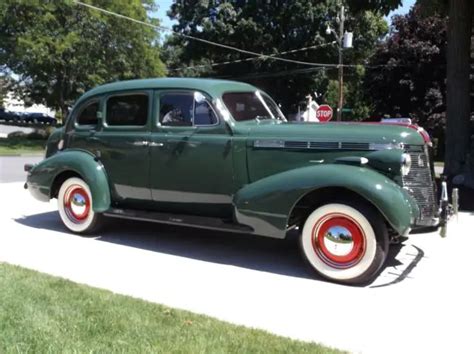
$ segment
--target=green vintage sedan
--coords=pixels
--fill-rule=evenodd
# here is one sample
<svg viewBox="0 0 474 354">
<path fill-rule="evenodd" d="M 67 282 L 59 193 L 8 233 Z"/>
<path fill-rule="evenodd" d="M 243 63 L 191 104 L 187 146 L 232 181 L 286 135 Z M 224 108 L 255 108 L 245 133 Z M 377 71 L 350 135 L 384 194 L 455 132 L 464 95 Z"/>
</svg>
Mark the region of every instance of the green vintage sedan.
<svg viewBox="0 0 474 354">
<path fill-rule="evenodd" d="M 371 281 L 382 268 L 392 241 L 416 228 L 440 225 L 439 210 L 436 198 L 430 140 L 421 128 L 408 125 L 288 122 L 277 105 L 267 94 L 248 84 L 222 80 L 165 78 L 118 82 L 97 87 L 83 95 L 73 108 L 64 127 L 54 132 L 48 141 L 45 161 L 24 167 L 28 172 L 26 187 L 35 198 L 44 201 L 57 198 L 60 218 L 70 231 L 83 234 L 96 232 L 106 218 L 125 218 L 251 234 L 283 239 L 291 229 L 299 232 L 302 254 L 312 268 L 323 277 L 340 283 L 361 284 Z"/>
</svg>

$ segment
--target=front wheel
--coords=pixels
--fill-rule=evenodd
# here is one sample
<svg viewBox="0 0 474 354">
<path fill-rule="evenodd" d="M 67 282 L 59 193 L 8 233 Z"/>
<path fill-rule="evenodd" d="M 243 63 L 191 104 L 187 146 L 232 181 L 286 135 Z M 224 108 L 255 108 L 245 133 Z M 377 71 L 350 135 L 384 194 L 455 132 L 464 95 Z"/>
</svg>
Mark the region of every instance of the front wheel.
<svg viewBox="0 0 474 354">
<path fill-rule="evenodd" d="M 60 216 L 65 226 L 71 231 L 77 233 L 91 233 L 97 231 L 103 223 L 103 215 L 94 212 L 92 207 L 93 203 L 91 192 L 89 187 L 85 181 L 80 178 L 73 177 L 64 181 L 60 188 L 58 195 L 58 208 Z"/>
<path fill-rule="evenodd" d="M 322 205 L 312 212 L 305 222 L 300 239 L 303 254 L 310 265 L 317 273 L 326 278 L 337 282 L 356 285 L 366 284 L 374 278 L 385 262 L 388 251 L 389 240 L 386 226 L 382 218 L 373 208 L 363 203 L 335 203 Z"/>
</svg>

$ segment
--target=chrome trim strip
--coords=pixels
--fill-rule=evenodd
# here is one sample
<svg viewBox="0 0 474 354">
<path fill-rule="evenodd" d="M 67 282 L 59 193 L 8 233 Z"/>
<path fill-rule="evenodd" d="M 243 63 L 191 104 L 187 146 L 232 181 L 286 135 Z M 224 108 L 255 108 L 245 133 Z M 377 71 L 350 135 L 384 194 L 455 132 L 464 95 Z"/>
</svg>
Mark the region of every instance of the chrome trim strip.
<svg viewBox="0 0 474 354">
<path fill-rule="evenodd" d="M 381 144 L 377 143 L 344 142 L 318 141 L 289 141 L 273 139 L 256 139 L 253 144 L 253 148 L 270 149 L 295 149 L 304 150 L 308 149 L 313 150 L 342 150 L 365 151 L 371 151 L 393 149 L 404 149 L 403 143 L 396 144 L 392 143 Z"/>
<path fill-rule="evenodd" d="M 255 140 L 254 143 L 254 147 L 257 148 L 284 148 L 285 146 L 285 142 L 282 140 Z"/>
</svg>

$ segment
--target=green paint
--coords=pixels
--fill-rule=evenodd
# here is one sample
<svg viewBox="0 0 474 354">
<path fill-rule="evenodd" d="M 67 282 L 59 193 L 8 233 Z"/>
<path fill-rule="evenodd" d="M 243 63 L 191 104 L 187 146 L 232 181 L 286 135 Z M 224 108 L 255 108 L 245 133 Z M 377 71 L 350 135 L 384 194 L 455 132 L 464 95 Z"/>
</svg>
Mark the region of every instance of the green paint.
<svg viewBox="0 0 474 354">
<path fill-rule="evenodd" d="M 255 234 L 281 238 L 285 237 L 290 215 L 296 203 L 308 193 L 331 187 L 345 188 L 357 194 L 373 204 L 397 232 L 403 234 L 412 226 L 420 211 L 413 198 L 401 187 L 400 164 L 403 145 L 421 146 L 425 143 L 417 131 L 400 126 L 375 124 L 333 123 L 322 124 L 285 122 L 271 119 L 237 122 L 215 107 L 220 120 L 218 124 L 210 126 L 161 126 L 158 121 L 160 93 L 179 90 L 200 91 L 216 106 L 225 92 L 256 91 L 255 87 L 242 83 L 220 80 L 196 79 L 150 79 L 112 83 L 87 92 L 74 107 L 65 128 L 54 133 L 48 144 L 48 158 L 34 168 L 28 178 L 28 185 L 33 195 L 42 200 L 51 198 L 51 184 L 60 173 L 72 171 L 82 176 L 92 189 L 95 211 L 106 211 L 109 207 L 154 210 L 163 212 L 224 218 L 232 222 L 250 226 Z M 149 96 L 148 123 L 140 127 L 108 127 L 105 106 L 107 98 L 113 95 L 139 92 Z M 100 101 L 100 117 L 98 126 L 76 127 L 74 122 L 79 110 L 92 100 Z M 66 141 L 64 151 L 56 152 L 59 139 Z M 360 157 L 367 157 L 369 163 L 361 163 Z"/>
</svg>

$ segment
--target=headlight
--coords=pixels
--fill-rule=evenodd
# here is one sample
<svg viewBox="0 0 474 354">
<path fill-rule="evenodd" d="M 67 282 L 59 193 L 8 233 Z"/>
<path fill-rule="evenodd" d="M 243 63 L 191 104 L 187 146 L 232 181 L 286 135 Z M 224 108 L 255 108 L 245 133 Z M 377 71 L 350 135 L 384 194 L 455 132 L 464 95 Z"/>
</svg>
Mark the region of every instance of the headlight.
<svg viewBox="0 0 474 354">
<path fill-rule="evenodd" d="M 403 153 L 401 156 L 401 172 L 402 176 L 406 176 L 409 173 L 411 166 L 412 163 L 411 158 L 409 154 Z"/>
</svg>

